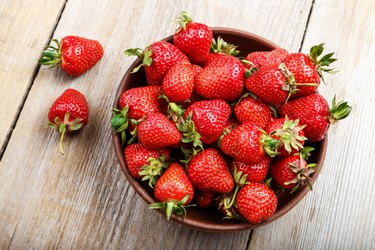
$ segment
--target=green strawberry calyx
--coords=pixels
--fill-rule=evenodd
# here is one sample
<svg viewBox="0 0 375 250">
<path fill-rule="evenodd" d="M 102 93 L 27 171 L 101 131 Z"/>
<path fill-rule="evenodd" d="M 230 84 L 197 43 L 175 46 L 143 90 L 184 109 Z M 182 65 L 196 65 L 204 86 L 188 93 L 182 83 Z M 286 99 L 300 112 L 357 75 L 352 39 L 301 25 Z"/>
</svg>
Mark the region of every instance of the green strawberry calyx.
<svg viewBox="0 0 375 250">
<path fill-rule="evenodd" d="M 331 63 L 332 63 L 338 60 L 335 58 L 333 58 L 334 52 L 326 54 L 319 59 L 319 58 L 322 54 L 324 50 L 324 43 L 322 43 L 311 47 L 310 52 L 310 54 L 308 54 L 309 59 L 312 61 L 316 68 L 318 74 L 325 84 L 324 76 L 323 78 L 323 72 L 329 73 L 332 74 L 339 72 L 333 68 L 329 67 Z"/>
<path fill-rule="evenodd" d="M 165 161 L 166 160 L 164 155 L 161 155 L 158 159 L 151 157 L 148 160 L 148 164 L 145 165 L 141 167 L 139 171 L 139 175 L 142 177 L 142 181 L 147 181 L 148 179 L 148 185 L 153 189 L 159 177 L 162 173 L 164 171 L 162 170 L 167 168 L 167 165 Z"/>
<path fill-rule="evenodd" d="M 177 23 L 181 26 L 177 29 L 177 32 L 181 31 L 183 29 L 185 31 L 186 31 L 186 27 L 191 21 L 192 23 L 192 20 L 188 12 L 187 11 L 183 11 L 180 13 L 180 17 L 177 19 Z"/>
<path fill-rule="evenodd" d="M 219 54 L 224 54 L 233 56 L 237 56 L 240 52 L 241 51 L 237 50 L 237 46 L 234 45 L 226 42 L 219 36 L 216 41 L 213 37 L 212 40 L 210 51 Z"/>
<path fill-rule="evenodd" d="M 235 165 L 234 167 L 233 174 L 233 178 L 236 185 L 235 189 L 233 193 L 229 199 L 224 199 L 223 202 L 224 208 L 227 212 L 235 203 L 235 202 L 238 192 L 240 188 L 247 184 L 249 184 L 246 179 L 247 179 L 247 174 L 243 174 L 243 172 L 241 171 L 237 171 L 237 167 Z"/>
<path fill-rule="evenodd" d="M 129 108 L 130 107 L 126 106 L 121 110 L 115 108 L 113 109 L 112 110 L 113 115 L 111 121 L 111 125 L 115 132 L 120 133 L 122 145 L 125 144 L 126 140 L 126 131 L 128 127 L 128 121 L 129 121 L 127 113 L 128 113 Z"/>
<path fill-rule="evenodd" d="M 348 105 L 349 104 L 345 101 L 336 102 L 336 97 L 335 95 L 332 101 L 331 109 L 329 111 L 330 116 L 326 118 L 328 119 L 328 120 L 331 124 L 335 124 L 336 122 L 345 118 L 348 117 L 351 111 L 352 107 Z"/>
<path fill-rule="evenodd" d="M 263 147 L 263 148 L 270 157 L 274 157 L 278 155 L 278 149 L 280 146 L 280 140 L 276 139 L 271 136 L 265 131 L 262 129 L 259 130 L 262 132 L 262 136 L 261 137 L 260 142 Z"/>
<path fill-rule="evenodd" d="M 56 39 L 52 39 L 52 41 L 55 45 L 56 46 L 48 45 L 42 53 L 42 55 L 39 60 L 39 64 L 44 65 L 48 65 L 52 67 L 56 66 L 61 63 L 61 43 L 60 41 Z"/>
<path fill-rule="evenodd" d="M 134 71 L 130 72 L 133 73 L 140 71 L 139 70 L 142 66 L 146 66 L 150 67 L 152 63 L 152 57 L 151 59 L 152 53 L 152 51 L 150 47 L 147 47 L 147 48 L 143 50 L 140 48 L 131 48 L 124 51 L 125 55 L 130 56 L 137 56 L 140 60 L 141 58 L 142 63 L 132 70 Z"/>
<path fill-rule="evenodd" d="M 303 146 L 302 142 L 308 139 L 304 136 L 301 136 L 300 133 L 306 126 L 306 125 L 299 126 L 299 119 L 294 120 L 290 120 L 286 115 L 285 117 L 285 121 L 282 128 L 280 129 L 275 130 L 270 133 L 270 136 L 278 138 L 280 138 L 280 142 L 279 146 L 283 145 L 286 151 L 290 153 L 291 151 L 292 153 L 292 148 L 293 148 L 298 151 L 303 148 Z"/>
<path fill-rule="evenodd" d="M 298 165 L 293 163 L 289 164 L 288 168 L 292 170 L 296 175 L 297 176 L 293 179 L 284 183 L 286 185 L 293 184 L 297 184 L 292 188 L 291 193 L 293 193 L 302 187 L 306 185 L 307 185 L 310 190 L 312 190 L 311 177 L 309 176 L 315 172 L 315 167 L 318 165 L 314 163 L 306 164 L 308 165 L 304 167 L 302 164 L 306 163 L 305 162 L 302 155 L 300 155 L 300 164 Z"/>
<path fill-rule="evenodd" d="M 80 118 L 77 118 L 71 121 L 70 120 L 70 113 L 68 112 L 64 114 L 64 118 L 63 122 L 59 117 L 55 117 L 54 122 L 48 122 L 48 124 L 47 125 L 57 130 L 58 130 L 61 135 L 59 141 L 59 146 L 60 152 L 64 155 L 63 147 L 63 143 L 64 135 L 68 132 L 72 132 L 80 130 L 84 125 L 81 121 L 84 119 Z"/>
<path fill-rule="evenodd" d="M 180 201 L 170 200 L 172 201 L 162 202 L 150 204 L 149 208 L 152 209 L 165 209 L 166 211 L 166 217 L 167 221 L 169 221 L 172 214 L 172 213 L 178 215 L 184 215 L 185 218 L 186 216 L 186 208 L 188 207 L 195 206 L 193 205 L 185 205 L 190 195 L 191 194 L 186 194 Z"/>
</svg>

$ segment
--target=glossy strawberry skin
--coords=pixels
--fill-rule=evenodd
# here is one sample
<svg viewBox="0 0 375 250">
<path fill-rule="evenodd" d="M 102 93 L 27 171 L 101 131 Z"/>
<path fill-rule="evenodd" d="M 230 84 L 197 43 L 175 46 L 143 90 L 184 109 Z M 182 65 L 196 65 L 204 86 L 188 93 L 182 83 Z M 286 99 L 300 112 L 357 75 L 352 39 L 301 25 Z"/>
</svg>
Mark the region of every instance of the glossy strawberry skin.
<svg viewBox="0 0 375 250">
<path fill-rule="evenodd" d="M 260 98 L 270 103 L 274 104 L 278 104 L 285 103 L 288 97 L 288 92 L 282 89 L 286 82 L 286 78 L 284 74 L 280 71 L 277 64 L 273 64 L 271 65 L 267 65 L 260 68 L 249 77 L 246 81 L 246 88 Z"/>
<path fill-rule="evenodd" d="M 165 77 L 162 84 L 162 89 L 163 93 L 167 96 L 170 102 L 174 102 L 179 103 L 184 102 L 189 99 L 193 91 L 194 85 L 194 73 L 191 65 L 185 64 L 180 64 L 178 63 L 172 67 L 168 72 Z"/>
<path fill-rule="evenodd" d="M 85 125 L 88 123 L 89 111 L 86 99 L 83 94 L 78 91 L 74 89 L 66 89 L 62 95 L 58 97 L 52 105 L 49 111 L 48 115 L 48 119 L 51 123 L 55 124 L 55 118 L 58 117 L 60 121 L 64 121 L 65 114 L 69 112 L 69 122 L 70 122 L 76 119 L 83 119 L 79 122 Z M 67 126 L 67 130 L 69 133 L 69 126 Z"/>
<path fill-rule="evenodd" d="M 207 99 L 222 99 L 230 102 L 235 100 L 239 98 L 242 94 L 244 89 L 245 77 L 245 69 L 241 62 L 236 58 L 232 56 L 226 55 L 221 55 L 221 57 L 213 61 L 198 74 L 195 79 L 194 87 L 194 91 L 199 95 Z"/>
<path fill-rule="evenodd" d="M 146 51 L 151 50 L 152 52 L 151 57 L 152 61 L 151 66 L 145 65 L 145 71 L 148 83 L 151 85 L 161 85 L 165 76 L 171 67 L 178 63 L 186 64 L 190 64 L 190 62 L 186 55 L 185 55 L 174 45 L 164 41 L 160 41 L 154 43 L 144 50 Z"/>
<path fill-rule="evenodd" d="M 99 42 L 95 40 L 92 40 L 81 37 L 75 36 L 67 36 L 62 39 L 61 44 L 61 68 L 67 73 L 72 76 L 78 76 L 82 74 L 88 70 L 96 64 L 103 56 L 104 52 L 103 48 Z"/>
<path fill-rule="evenodd" d="M 250 61 L 253 65 L 245 64 L 245 68 L 249 68 L 253 67 L 258 68 L 262 66 L 274 64 L 280 64 L 285 57 L 289 54 L 285 49 L 281 48 L 278 48 L 270 51 L 258 51 L 249 53 L 245 58 L 245 60 Z"/>
<path fill-rule="evenodd" d="M 274 181 L 279 185 L 284 188 L 289 189 L 291 189 L 297 185 L 295 184 L 285 184 L 285 182 L 287 182 L 291 181 L 297 177 L 296 173 L 291 170 L 290 168 L 291 164 L 295 164 L 296 166 L 300 166 L 303 168 L 307 168 L 307 164 L 305 160 L 298 155 L 292 155 L 285 158 L 277 160 L 271 163 L 270 172 Z"/>
<path fill-rule="evenodd" d="M 149 164 L 149 158 L 153 158 L 157 159 L 158 158 L 162 155 L 167 159 L 169 158 L 170 154 L 170 150 L 165 148 L 166 149 L 149 149 L 142 145 L 142 144 L 134 143 L 136 144 L 131 144 L 127 146 L 124 150 L 124 153 L 127 167 L 132 176 L 138 179 L 140 179 L 139 172 L 142 166 Z"/>
<path fill-rule="evenodd" d="M 177 144 L 181 141 L 181 135 L 177 128 L 175 124 L 171 121 L 164 115 L 160 113 L 153 113 L 148 115 L 146 119 L 138 125 L 138 138 L 141 144 L 142 144 L 148 148 L 160 148 Z"/>
<path fill-rule="evenodd" d="M 157 200 L 161 202 L 178 201 L 182 200 L 185 196 L 189 194 L 189 196 L 187 200 L 184 204 L 190 203 L 194 196 L 194 189 L 183 168 L 180 164 L 176 163 L 172 163 L 168 168 L 158 180 L 155 187 L 154 191 L 154 195 Z"/>
<path fill-rule="evenodd" d="M 221 193 L 225 193 L 229 192 L 233 189 L 234 185 L 234 181 L 232 176 L 229 170 L 228 164 L 224 158 L 216 149 L 212 148 L 208 148 L 201 152 L 196 155 L 191 161 L 188 167 L 188 175 L 194 187 L 200 190 L 205 191 L 209 191 Z"/>
<path fill-rule="evenodd" d="M 250 183 L 241 188 L 236 198 L 237 206 L 239 213 L 248 221 L 253 224 L 258 224 L 269 219 L 275 212 L 277 207 L 277 198 L 274 192 L 269 188 L 265 185 L 261 183 Z"/>
<path fill-rule="evenodd" d="M 201 66 L 194 64 L 192 64 L 191 67 L 193 71 L 194 78 L 195 78 L 197 74 L 201 72 L 203 69 Z"/>
<path fill-rule="evenodd" d="M 314 65 L 311 61 L 306 54 L 300 53 L 295 53 L 287 55 L 283 61 L 288 69 L 294 76 L 296 83 L 300 84 L 307 83 L 314 83 L 318 86 L 298 86 L 298 91 L 292 95 L 292 98 L 296 97 L 309 95 L 315 92 L 318 87 L 320 83 L 320 79 L 317 71 Z"/>
<path fill-rule="evenodd" d="M 207 209 L 208 208 L 214 205 L 216 196 L 217 196 L 216 193 L 208 191 L 197 191 L 195 197 L 197 204 L 199 207 Z"/>
<path fill-rule="evenodd" d="M 192 63 L 198 64 L 203 62 L 207 57 L 209 53 L 212 40 L 212 31 L 207 25 L 199 23 L 193 22 L 188 22 L 185 29 L 181 29 L 176 33 L 174 35 L 174 45 L 178 47 L 182 52 L 188 56 Z"/>
<path fill-rule="evenodd" d="M 242 162 L 235 160 L 231 163 L 231 169 L 232 173 L 235 167 L 237 171 L 241 171 L 243 174 L 247 174 L 246 181 L 249 182 L 262 182 L 266 178 L 270 165 L 271 161 L 271 157 L 265 156 L 260 162 L 252 164 L 246 164 Z"/>
<path fill-rule="evenodd" d="M 223 152 L 228 155 L 238 160 L 247 164 L 252 164 L 257 163 L 261 161 L 265 155 L 265 152 L 260 141 L 262 136 L 262 132 L 260 131 L 260 127 L 252 123 L 246 123 L 239 126 L 223 137 L 220 143 L 220 147 Z"/>
<path fill-rule="evenodd" d="M 208 144 L 215 142 L 219 138 L 223 131 L 225 126 L 229 119 L 231 113 L 231 109 L 229 105 L 225 101 L 221 100 L 206 100 L 193 103 L 185 112 L 185 119 L 192 112 L 192 119 L 195 125 L 196 130 L 201 136 L 201 142 Z"/>
<path fill-rule="evenodd" d="M 273 131 L 280 130 L 282 129 L 286 119 L 284 118 L 273 118 L 269 123 L 265 129 L 264 130 L 268 133 L 266 134 L 271 134 Z M 285 148 L 283 144 L 278 150 L 279 155 L 277 156 L 281 157 L 285 157 L 296 153 L 300 151 L 292 147 L 292 151 L 290 152 L 288 152 Z M 301 130 L 298 134 L 298 136 L 302 136 L 303 137 L 305 135 L 304 130 Z M 280 137 L 275 135 L 271 135 L 273 138 L 278 140 L 281 138 Z M 304 140 L 300 140 L 299 142 L 303 145 L 304 145 Z"/>
<path fill-rule="evenodd" d="M 242 123 L 252 122 L 258 125 L 262 128 L 264 128 L 269 122 L 271 118 L 271 112 L 270 108 L 266 103 L 259 99 L 254 99 L 254 98 L 250 96 L 243 99 L 237 104 L 235 105 L 234 109 L 234 113 L 237 119 Z"/>
<path fill-rule="evenodd" d="M 330 124 L 327 118 L 330 116 L 329 111 L 329 106 L 326 100 L 320 95 L 314 92 L 314 94 L 298 98 L 288 101 L 288 103 L 282 105 L 280 109 L 280 114 L 283 116 L 287 115 L 291 119 L 299 119 L 301 125 L 306 125 L 304 132 L 309 141 L 321 141 L 325 136 L 328 130 Z"/>
<path fill-rule="evenodd" d="M 121 94 L 119 101 L 119 105 L 122 110 L 125 106 L 129 106 L 128 117 L 137 120 L 151 113 L 158 112 L 162 112 L 166 105 L 163 100 L 158 98 L 161 94 L 159 86 L 147 86 L 143 87 L 132 88 L 127 90 Z"/>
</svg>

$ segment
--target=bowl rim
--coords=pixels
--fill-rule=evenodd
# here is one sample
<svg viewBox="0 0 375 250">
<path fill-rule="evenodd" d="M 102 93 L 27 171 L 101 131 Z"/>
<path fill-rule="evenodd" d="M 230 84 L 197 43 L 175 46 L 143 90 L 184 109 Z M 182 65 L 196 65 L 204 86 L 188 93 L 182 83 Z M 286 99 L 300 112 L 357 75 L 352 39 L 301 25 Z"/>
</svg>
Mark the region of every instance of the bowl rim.
<svg viewBox="0 0 375 250">
<path fill-rule="evenodd" d="M 286 205 L 276 211 L 268 220 L 256 225 L 246 222 L 219 225 L 195 220 L 188 217 L 185 218 L 172 214 L 171 219 L 179 223 L 198 230 L 203 231 L 218 233 L 232 232 L 258 228 L 276 220 L 288 212 L 300 202 L 306 195 L 309 191 L 308 187 L 306 186 L 300 190 L 290 199 Z M 157 202 L 130 173 L 126 165 L 126 164 L 120 137 L 116 132 L 112 130 L 112 140 L 116 156 L 119 162 L 121 168 L 127 180 L 132 187 L 145 202 L 149 204 Z M 232 35 L 234 34 L 245 39 L 251 39 L 266 46 L 273 48 L 279 48 L 279 46 L 267 39 L 255 34 L 245 31 L 233 28 L 221 27 L 210 27 L 214 34 L 215 33 L 220 32 L 220 34 Z M 113 105 L 113 108 L 118 108 L 118 101 L 125 84 L 127 84 L 127 79 L 133 69 L 141 63 L 141 59 L 136 59 L 127 70 L 122 79 L 117 89 Z M 315 182 L 323 166 L 327 148 L 327 142 L 328 136 L 320 142 L 320 154 L 318 154 L 316 171 L 312 177 L 311 182 Z M 161 40 L 165 41 L 173 38 L 173 34 Z M 158 212 L 164 214 L 159 208 Z"/>
</svg>

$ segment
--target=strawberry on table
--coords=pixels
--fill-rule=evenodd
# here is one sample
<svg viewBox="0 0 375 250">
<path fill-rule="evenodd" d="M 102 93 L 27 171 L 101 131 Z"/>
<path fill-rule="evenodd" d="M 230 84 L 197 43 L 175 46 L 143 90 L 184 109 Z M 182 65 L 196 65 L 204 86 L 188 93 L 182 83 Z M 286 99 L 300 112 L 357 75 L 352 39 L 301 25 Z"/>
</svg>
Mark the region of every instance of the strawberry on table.
<svg viewBox="0 0 375 250">
<path fill-rule="evenodd" d="M 194 73 L 191 65 L 187 64 L 180 64 L 178 63 L 171 68 L 166 75 L 162 83 L 162 89 L 163 93 L 168 99 L 171 102 L 181 103 L 184 102 L 190 98 L 192 94 L 194 86 Z"/>
<path fill-rule="evenodd" d="M 42 53 L 42 55 L 39 61 L 40 64 L 45 65 L 55 66 L 60 65 L 62 70 L 68 74 L 72 76 L 78 76 L 84 73 L 94 66 L 102 57 L 104 53 L 103 47 L 98 41 L 85 38 L 77 36 L 65 36 L 61 41 L 61 42 L 56 39 L 51 40 L 56 44 L 55 46 L 49 45 Z"/>
<path fill-rule="evenodd" d="M 142 60 L 142 63 L 138 67 L 133 70 L 133 72 L 137 72 L 141 66 L 144 66 L 148 84 L 153 85 L 161 85 L 165 76 L 170 68 L 177 63 L 190 64 L 188 57 L 180 51 L 177 47 L 170 43 L 163 41 L 155 42 L 143 50 L 139 48 L 126 49 L 125 54 L 131 56 L 136 56 Z"/>
<path fill-rule="evenodd" d="M 280 109 L 280 115 L 287 116 L 291 119 L 299 119 L 299 123 L 302 125 L 306 125 L 304 132 L 309 141 L 320 141 L 324 139 L 329 128 L 330 124 L 335 124 L 339 120 L 346 118 L 351 112 L 351 108 L 346 102 L 342 102 L 336 103 L 336 98 L 333 98 L 332 105 L 330 109 L 326 100 L 320 94 L 314 93 L 314 94 L 298 98 L 291 100 L 287 103 L 282 105 Z"/>
<path fill-rule="evenodd" d="M 174 213 L 178 215 L 186 214 L 185 206 L 193 199 L 194 195 L 194 191 L 193 187 L 182 166 L 177 163 L 172 163 L 164 173 L 158 180 L 155 187 L 154 192 L 154 197 L 161 203 L 155 203 L 150 205 L 150 209 L 155 209 L 164 208 L 166 211 L 166 217 L 169 222 L 171 214 Z"/>
<path fill-rule="evenodd" d="M 88 123 L 89 111 L 86 99 L 83 94 L 78 91 L 74 89 L 68 89 L 63 92 L 63 94 L 57 98 L 50 108 L 48 115 L 48 125 L 55 129 L 61 133 L 59 144 L 60 150 L 63 155 L 64 153 L 62 144 L 65 133 L 68 133 L 80 130 L 82 128 Z"/>
<path fill-rule="evenodd" d="M 212 31 L 207 25 L 195 22 L 190 18 L 187 12 L 183 11 L 178 21 L 180 27 L 174 35 L 173 40 L 174 45 L 178 47 L 184 54 L 188 56 L 192 63 L 199 64 L 203 62 L 207 57 L 210 51 L 211 44 L 212 40 Z"/>
<path fill-rule="evenodd" d="M 236 198 L 237 208 L 240 214 L 248 221 L 253 224 L 258 224 L 269 219 L 275 212 L 277 207 L 277 198 L 274 192 L 263 183 L 250 183 L 241 188 Z"/>
</svg>

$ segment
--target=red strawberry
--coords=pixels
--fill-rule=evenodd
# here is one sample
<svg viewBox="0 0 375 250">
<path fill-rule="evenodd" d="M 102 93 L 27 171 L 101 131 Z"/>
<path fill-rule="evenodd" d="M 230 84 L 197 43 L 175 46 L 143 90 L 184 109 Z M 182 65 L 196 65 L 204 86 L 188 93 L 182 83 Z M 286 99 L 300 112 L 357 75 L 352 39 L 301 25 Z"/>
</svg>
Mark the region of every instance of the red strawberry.
<svg viewBox="0 0 375 250">
<path fill-rule="evenodd" d="M 204 69 L 198 65 L 194 64 L 192 64 L 191 67 L 193 71 L 194 78 L 196 78 L 194 77 Z"/>
<path fill-rule="evenodd" d="M 307 185 L 311 189 L 312 187 L 310 182 L 311 180 L 309 176 L 315 171 L 314 168 L 317 164 L 307 164 L 305 160 L 299 155 L 292 155 L 272 162 L 270 169 L 270 172 L 274 181 L 279 185 L 284 188 L 293 190 L 291 192 L 297 191 L 301 186 Z"/>
<path fill-rule="evenodd" d="M 258 51 L 249 53 L 245 58 L 245 60 L 251 62 L 251 65 L 245 63 L 245 67 L 250 69 L 251 67 L 258 68 L 265 65 L 276 64 L 280 64 L 284 58 L 288 55 L 288 51 L 282 48 L 278 48 L 270 51 Z"/>
<path fill-rule="evenodd" d="M 271 110 L 269 106 L 265 102 L 260 99 L 255 99 L 251 96 L 250 96 L 243 98 L 240 102 L 235 105 L 234 109 L 234 113 L 237 119 L 242 123 L 252 122 L 259 125 L 263 129 L 269 122 L 271 118 Z"/>
<path fill-rule="evenodd" d="M 162 90 L 163 92 L 170 102 L 175 102 L 179 103 L 184 102 L 189 99 L 193 91 L 194 85 L 194 73 L 192 69 L 191 65 L 185 64 L 180 64 L 178 63 L 172 67 L 168 72 L 165 77 L 162 84 Z"/>
<path fill-rule="evenodd" d="M 137 56 L 143 61 L 138 67 L 133 70 L 133 72 L 137 72 L 141 66 L 145 66 L 145 70 L 147 81 L 150 85 L 161 85 L 163 80 L 169 69 L 177 63 L 190 64 L 189 59 L 174 45 L 164 41 L 160 41 L 152 44 L 144 50 L 139 48 L 131 49 L 127 49 L 125 52 L 126 55 L 131 56 Z"/>
<path fill-rule="evenodd" d="M 207 25 L 199 23 L 193 22 L 189 16 L 187 12 L 183 11 L 179 20 L 180 27 L 174 35 L 174 40 L 173 38 L 174 45 L 178 47 L 181 51 L 189 57 L 192 62 L 198 64 L 203 62 L 207 57 L 209 53 L 211 45 L 212 39 L 212 31 Z"/>
<path fill-rule="evenodd" d="M 299 119 L 299 123 L 302 125 L 307 125 L 304 129 L 305 136 L 311 141 L 319 141 L 324 139 L 330 125 L 333 124 L 339 120 L 346 118 L 350 114 L 351 108 L 346 102 L 342 102 L 336 103 L 335 97 L 332 102 L 332 107 L 330 109 L 326 100 L 319 94 L 315 93 L 315 94 L 294 99 L 285 104 L 281 106 L 280 111 L 282 116 L 287 116 L 291 119 Z"/>
<path fill-rule="evenodd" d="M 149 149 L 141 144 L 131 144 L 125 147 L 124 153 L 127 167 L 134 178 L 145 180 L 149 180 L 149 184 L 152 188 L 155 185 L 157 178 L 161 175 L 163 168 L 166 168 L 164 161 L 168 159 L 170 155 L 170 149 Z"/>
<path fill-rule="evenodd" d="M 189 178 L 194 186 L 195 187 L 200 190 L 207 191 L 222 193 L 230 192 L 234 188 L 234 183 L 233 178 L 229 170 L 228 164 L 224 158 L 216 149 L 212 148 L 208 148 L 201 152 L 196 155 L 191 161 L 188 167 L 188 174 Z"/>
<path fill-rule="evenodd" d="M 244 89 L 245 77 L 245 69 L 241 62 L 236 58 L 232 56 L 226 55 L 222 55 L 221 57 L 213 61 L 198 74 L 195 79 L 194 87 L 194 91 L 199 95 L 205 98 L 210 99 L 222 99 L 228 101 L 233 101 L 239 98 L 242 94 Z"/>
<path fill-rule="evenodd" d="M 132 88 L 127 90 L 121 94 L 119 101 L 119 105 L 121 109 L 122 109 L 128 106 L 128 117 L 131 119 L 135 119 L 137 120 L 142 118 L 151 113 L 158 112 L 162 112 L 164 108 L 164 101 L 159 99 L 160 94 L 161 94 L 159 86 L 147 86 L 143 87 Z"/>
<path fill-rule="evenodd" d="M 216 193 L 208 191 L 197 191 L 195 197 L 196 201 L 198 206 L 205 209 L 210 207 L 214 205 L 215 199 L 217 195 L 216 194 Z"/>
<path fill-rule="evenodd" d="M 277 198 L 274 192 L 264 184 L 260 183 L 251 183 L 244 186 L 239 192 L 236 200 L 239 213 L 248 221 L 253 224 L 258 224 L 269 219 L 275 212 L 277 207 Z"/>
<path fill-rule="evenodd" d="M 291 154 L 294 154 L 298 152 L 303 148 L 304 141 L 308 139 L 304 136 L 304 131 L 305 125 L 301 126 L 300 127 L 299 120 L 290 120 L 286 117 L 284 118 L 278 118 L 272 119 L 265 129 L 265 133 L 266 132 L 273 138 L 280 141 L 280 145 L 279 145 L 277 150 L 279 154 L 278 155 L 282 157 L 285 157 Z M 282 136 L 283 140 L 280 140 Z"/>
<path fill-rule="evenodd" d="M 221 58 L 225 58 L 227 55 L 236 56 L 240 53 L 240 51 L 235 49 L 238 47 L 234 45 L 226 42 L 220 37 L 218 37 L 217 40 L 213 39 L 212 38 L 211 51 L 206 59 L 203 63 L 203 67 L 207 67 L 211 62 L 218 60 Z"/>
<path fill-rule="evenodd" d="M 64 154 L 63 150 L 62 143 L 65 133 L 77 131 L 84 127 L 88 123 L 89 111 L 86 99 L 83 94 L 78 91 L 74 89 L 68 89 L 63 92 L 63 94 L 57 98 L 50 108 L 48 115 L 48 125 L 59 131 L 61 135 L 59 143 L 61 153 Z"/>
<path fill-rule="evenodd" d="M 261 182 L 266 178 L 271 161 L 271 157 L 265 156 L 260 162 L 252 164 L 246 164 L 242 162 L 235 160 L 232 162 L 231 167 L 231 171 L 233 172 L 235 168 L 237 171 L 241 171 L 242 173 L 247 175 L 246 180 L 248 182 Z"/>
<path fill-rule="evenodd" d="M 185 112 L 185 120 L 189 120 L 191 115 L 191 119 L 194 123 L 195 129 L 201 136 L 200 140 L 204 143 L 209 144 L 214 142 L 218 140 L 224 129 L 224 128 L 228 121 L 231 113 L 231 108 L 225 101 L 221 100 L 206 100 L 193 103 Z"/>
<path fill-rule="evenodd" d="M 48 46 L 46 50 L 42 52 L 42 56 L 39 60 L 39 63 L 43 65 L 50 65 L 55 66 L 59 64 L 64 72 L 72 76 L 78 76 L 86 72 L 98 62 L 102 57 L 104 53 L 103 47 L 101 45 L 98 41 L 76 36 L 66 36 L 60 42 L 56 39 L 51 40 L 56 43 L 56 47 Z"/>
<path fill-rule="evenodd" d="M 139 123 L 137 130 L 139 142 L 148 148 L 160 148 L 180 143 L 181 135 L 175 124 L 171 121 L 164 115 L 160 113 L 152 113 L 143 121 Z"/>
<path fill-rule="evenodd" d="M 155 197 L 160 203 L 151 204 L 149 208 L 156 209 L 162 208 L 166 209 L 166 216 L 168 221 L 169 221 L 171 214 L 175 213 L 179 215 L 184 214 L 186 215 L 186 211 L 184 205 L 188 204 L 193 199 L 194 195 L 194 191 L 193 187 L 186 174 L 182 166 L 177 163 L 172 163 L 164 173 L 158 180 L 155 187 L 154 192 Z"/>
</svg>

